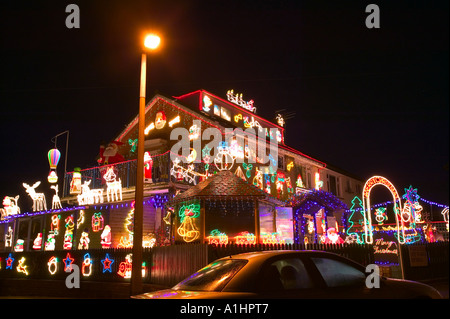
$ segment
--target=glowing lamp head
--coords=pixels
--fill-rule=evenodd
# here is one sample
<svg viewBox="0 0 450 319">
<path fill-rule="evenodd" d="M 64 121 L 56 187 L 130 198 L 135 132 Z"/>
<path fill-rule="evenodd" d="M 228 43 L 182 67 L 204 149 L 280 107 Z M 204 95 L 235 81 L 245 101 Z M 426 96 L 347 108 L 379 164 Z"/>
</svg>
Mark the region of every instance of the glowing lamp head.
<svg viewBox="0 0 450 319">
<path fill-rule="evenodd" d="M 161 40 L 159 36 L 152 34 L 148 35 L 147 35 L 144 41 L 144 46 L 149 49 L 153 50 L 157 48 L 159 45 Z"/>
<path fill-rule="evenodd" d="M 51 169 L 56 169 L 57 166 L 59 162 L 61 154 L 60 153 L 58 149 L 51 149 L 48 153 L 48 158 L 49 164 Z"/>
</svg>

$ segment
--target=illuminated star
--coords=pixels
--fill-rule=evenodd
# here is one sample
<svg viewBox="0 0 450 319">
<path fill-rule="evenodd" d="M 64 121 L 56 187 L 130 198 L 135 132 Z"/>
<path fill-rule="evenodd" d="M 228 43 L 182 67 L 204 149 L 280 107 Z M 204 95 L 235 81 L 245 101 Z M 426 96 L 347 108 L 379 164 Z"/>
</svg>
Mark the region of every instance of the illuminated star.
<svg viewBox="0 0 450 319">
<path fill-rule="evenodd" d="M 67 270 L 72 271 L 72 264 L 74 260 L 74 258 L 71 258 L 69 252 L 64 260 L 63 258 L 63 260 L 65 264 L 64 269 L 65 273 Z"/>
<path fill-rule="evenodd" d="M 412 203 L 414 203 L 418 201 L 420 197 L 417 193 L 417 188 L 415 189 L 414 190 L 410 184 L 409 188 L 405 188 L 405 194 L 401 197 L 404 199 L 411 202 Z"/>
<path fill-rule="evenodd" d="M 15 259 L 13 258 L 12 257 L 11 252 L 6 260 L 6 269 L 12 269 L 12 266 Z"/>
<path fill-rule="evenodd" d="M 108 252 L 105 256 L 105 259 L 101 260 L 101 261 L 103 265 L 103 272 L 104 274 L 107 270 L 111 273 L 112 271 L 111 266 L 114 262 L 114 259 L 110 259 Z"/>
</svg>

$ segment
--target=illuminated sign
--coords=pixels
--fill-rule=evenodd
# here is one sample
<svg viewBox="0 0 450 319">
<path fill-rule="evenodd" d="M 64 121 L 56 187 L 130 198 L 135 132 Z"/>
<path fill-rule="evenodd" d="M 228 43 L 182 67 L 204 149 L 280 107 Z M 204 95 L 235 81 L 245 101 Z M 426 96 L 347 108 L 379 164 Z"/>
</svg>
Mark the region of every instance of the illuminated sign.
<svg viewBox="0 0 450 319">
<path fill-rule="evenodd" d="M 199 106 L 200 110 L 214 117 L 220 118 L 230 123 L 234 126 L 240 127 L 244 130 L 248 128 L 254 128 L 256 133 L 264 133 L 268 139 L 274 142 L 284 143 L 284 128 L 276 124 L 255 115 L 251 109 L 243 106 L 248 106 L 250 102 L 244 102 L 240 100 L 241 98 L 229 91 L 228 98 L 233 94 L 234 99 L 231 104 L 227 101 L 206 93 L 202 91 L 202 95 Z M 275 135 L 271 133 L 271 128 L 277 129 L 277 133 Z M 242 102 L 237 103 L 234 100 Z"/>
</svg>

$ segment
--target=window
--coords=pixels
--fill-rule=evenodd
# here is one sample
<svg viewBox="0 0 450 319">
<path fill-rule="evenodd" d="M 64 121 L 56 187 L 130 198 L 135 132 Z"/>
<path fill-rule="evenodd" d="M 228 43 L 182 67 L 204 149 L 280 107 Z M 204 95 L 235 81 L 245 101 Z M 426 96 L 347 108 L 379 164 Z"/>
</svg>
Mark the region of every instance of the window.
<svg viewBox="0 0 450 319">
<path fill-rule="evenodd" d="M 277 168 L 283 170 L 285 170 L 284 157 L 282 156 L 278 156 L 278 164 Z"/>
<path fill-rule="evenodd" d="M 329 175 L 328 178 L 329 179 L 328 182 L 329 182 L 328 187 L 329 192 L 330 192 L 335 195 L 337 195 L 336 178 L 335 176 Z"/>
<path fill-rule="evenodd" d="M 262 273 L 262 278 L 260 278 L 260 286 L 263 291 L 278 291 L 313 288 L 313 283 L 302 261 L 298 258 L 286 258 L 272 262 Z"/>
<path fill-rule="evenodd" d="M 363 272 L 356 268 L 343 262 L 337 260 L 326 258 L 311 258 L 314 263 L 318 269 L 328 287 L 333 287 L 352 286 L 364 284 L 365 280 L 365 275 Z"/>
<path fill-rule="evenodd" d="M 182 281 L 173 288 L 175 290 L 208 291 L 221 291 L 233 277 L 247 262 L 246 260 L 232 259 L 227 260 L 223 260 L 209 264 L 191 276 Z"/>
</svg>

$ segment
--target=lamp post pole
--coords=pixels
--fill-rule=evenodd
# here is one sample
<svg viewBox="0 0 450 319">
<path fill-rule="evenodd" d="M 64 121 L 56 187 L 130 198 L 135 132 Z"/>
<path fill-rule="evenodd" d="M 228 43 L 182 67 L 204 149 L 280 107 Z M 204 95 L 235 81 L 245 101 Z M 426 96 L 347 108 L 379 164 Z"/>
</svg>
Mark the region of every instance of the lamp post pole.
<svg viewBox="0 0 450 319">
<path fill-rule="evenodd" d="M 144 133 L 145 127 L 145 108 L 146 86 L 147 60 L 147 56 L 145 52 L 143 52 L 141 58 L 140 90 L 139 105 L 138 132 L 137 159 L 137 168 L 135 194 L 134 221 L 133 233 L 132 263 L 131 286 L 131 295 L 139 294 L 143 292 L 142 277 L 142 266 L 143 252 L 142 248 L 143 226 L 143 211 L 144 189 L 144 159 L 145 137 Z M 145 38 L 144 46 L 150 49 L 155 49 L 158 47 L 160 39 L 154 35 L 150 35 Z"/>
<path fill-rule="evenodd" d="M 135 191 L 135 198 L 133 236 L 133 245 L 131 287 L 131 294 L 134 295 L 141 293 L 143 288 L 142 283 L 142 247 L 143 225 L 143 200 L 144 178 L 144 145 L 145 113 L 146 80 L 146 70 L 147 58 L 146 53 L 142 53 L 141 62 L 140 96 L 139 101 L 138 139 L 137 154 L 137 177 Z"/>
</svg>

